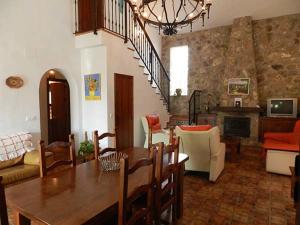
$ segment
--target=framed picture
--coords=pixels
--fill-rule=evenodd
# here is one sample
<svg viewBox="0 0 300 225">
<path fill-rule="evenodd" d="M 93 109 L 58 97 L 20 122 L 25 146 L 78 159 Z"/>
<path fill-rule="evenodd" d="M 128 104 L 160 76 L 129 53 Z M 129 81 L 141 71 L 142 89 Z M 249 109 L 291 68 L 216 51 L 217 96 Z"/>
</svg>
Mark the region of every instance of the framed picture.
<svg viewBox="0 0 300 225">
<path fill-rule="evenodd" d="M 101 98 L 101 78 L 100 74 L 90 74 L 88 75 L 84 75 L 85 94 L 85 99 L 88 100 L 100 100 Z"/>
<path fill-rule="evenodd" d="M 250 78 L 232 78 L 228 80 L 228 94 L 231 95 L 249 95 Z"/>
</svg>

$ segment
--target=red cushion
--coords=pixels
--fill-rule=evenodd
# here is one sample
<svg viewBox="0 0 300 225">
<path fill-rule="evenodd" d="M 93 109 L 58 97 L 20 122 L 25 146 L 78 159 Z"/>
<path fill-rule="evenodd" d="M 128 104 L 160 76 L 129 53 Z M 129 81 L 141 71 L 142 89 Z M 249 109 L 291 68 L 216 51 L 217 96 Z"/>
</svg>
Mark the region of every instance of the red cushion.
<svg viewBox="0 0 300 225">
<path fill-rule="evenodd" d="M 297 120 L 296 125 L 295 123 L 294 130 L 292 130 L 296 133 L 300 133 L 300 120 Z"/>
<path fill-rule="evenodd" d="M 207 131 L 211 129 L 213 127 L 210 125 L 204 125 L 190 126 L 182 125 L 184 126 L 180 126 L 180 129 L 187 131 Z"/>
<path fill-rule="evenodd" d="M 299 145 L 297 144 L 291 144 L 279 141 L 278 141 L 271 139 L 266 139 L 263 145 L 264 149 L 269 150 L 276 150 L 293 151 L 299 151 Z"/>
<path fill-rule="evenodd" d="M 149 128 L 153 129 L 152 130 L 152 131 L 156 131 L 161 130 L 161 126 L 160 122 L 159 117 L 158 115 L 147 115 L 146 118 L 147 119 Z"/>
</svg>

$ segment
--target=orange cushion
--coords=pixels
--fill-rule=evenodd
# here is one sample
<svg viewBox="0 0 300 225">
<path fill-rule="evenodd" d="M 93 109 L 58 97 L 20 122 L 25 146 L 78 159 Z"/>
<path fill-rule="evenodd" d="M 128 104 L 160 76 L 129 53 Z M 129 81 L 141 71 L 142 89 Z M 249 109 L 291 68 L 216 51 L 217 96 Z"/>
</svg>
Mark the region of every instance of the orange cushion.
<svg viewBox="0 0 300 225">
<path fill-rule="evenodd" d="M 146 118 L 147 119 L 149 128 L 153 129 L 152 130 L 152 131 L 156 131 L 161 130 L 161 126 L 160 122 L 159 117 L 158 115 L 147 115 Z"/>
<path fill-rule="evenodd" d="M 207 131 L 211 129 L 213 127 L 210 125 L 199 125 L 195 126 L 180 126 L 180 129 L 187 131 Z"/>
<path fill-rule="evenodd" d="M 300 133 L 300 120 L 297 120 L 296 125 L 295 123 L 294 130 L 292 130 L 296 133 Z"/>
<path fill-rule="evenodd" d="M 263 148 L 267 150 L 276 150 L 293 151 L 299 151 L 299 145 L 297 144 L 291 144 L 274 140 L 272 139 L 266 139 L 263 145 Z"/>
</svg>

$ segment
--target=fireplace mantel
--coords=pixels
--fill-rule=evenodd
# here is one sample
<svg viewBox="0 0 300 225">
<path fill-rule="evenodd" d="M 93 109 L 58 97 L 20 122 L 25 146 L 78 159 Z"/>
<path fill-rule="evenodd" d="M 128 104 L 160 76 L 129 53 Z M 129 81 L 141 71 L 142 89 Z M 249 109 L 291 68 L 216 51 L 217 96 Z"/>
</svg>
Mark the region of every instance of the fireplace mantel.
<svg viewBox="0 0 300 225">
<path fill-rule="evenodd" d="M 263 109 L 256 107 L 216 107 L 214 110 L 218 112 L 226 112 L 231 113 L 229 112 L 236 113 L 258 113 L 263 112 Z"/>
</svg>

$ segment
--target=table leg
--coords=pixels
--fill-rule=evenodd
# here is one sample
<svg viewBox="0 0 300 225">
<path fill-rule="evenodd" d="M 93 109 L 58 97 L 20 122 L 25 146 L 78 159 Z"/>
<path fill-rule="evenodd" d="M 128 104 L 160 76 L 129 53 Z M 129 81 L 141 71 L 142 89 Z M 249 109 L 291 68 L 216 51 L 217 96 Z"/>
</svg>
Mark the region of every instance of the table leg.
<svg viewBox="0 0 300 225">
<path fill-rule="evenodd" d="M 31 221 L 20 213 L 21 212 L 15 211 L 14 213 L 16 225 L 30 225 L 31 223 Z"/>
<path fill-rule="evenodd" d="M 182 218 L 183 214 L 183 192 L 184 178 L 184 174 L 185 168 L 184 164 L 180 164 L 179 166 L 178 173 L 178 177 L 177 194 L 177 217 L 178 219 Z"/>
</svg>

